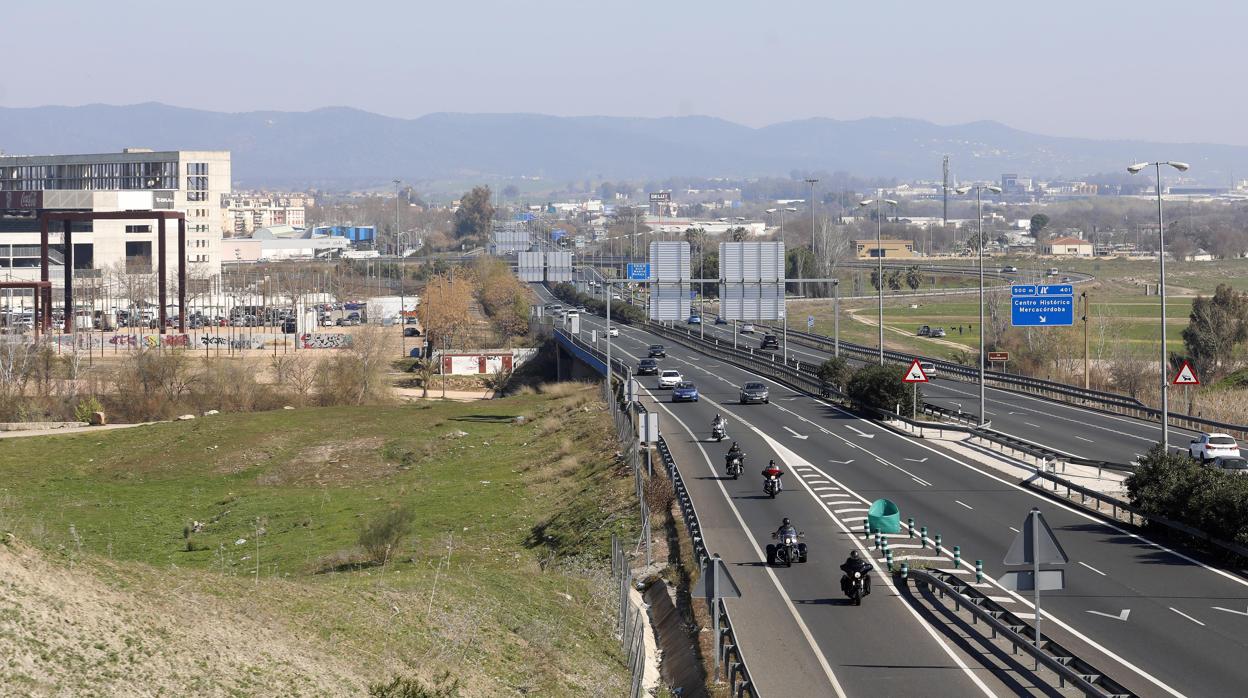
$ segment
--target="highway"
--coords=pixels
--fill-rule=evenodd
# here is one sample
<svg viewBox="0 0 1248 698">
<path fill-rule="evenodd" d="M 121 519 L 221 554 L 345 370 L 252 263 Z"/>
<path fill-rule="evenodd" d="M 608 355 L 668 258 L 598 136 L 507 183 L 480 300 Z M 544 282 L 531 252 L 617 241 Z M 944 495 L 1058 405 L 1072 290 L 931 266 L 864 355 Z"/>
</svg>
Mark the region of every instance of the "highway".
<svg viewBox="0 0 1248 698">
<path fill-rule="evenodd" d="M 870 662 L 836 643 L 822 641 L 821 627 L 843 628 L 843 618 L 852 613 L 855 643 L 888 651 L 899 634 L 922 635 L 900 601 L 878 593 L 859 608 L 840 607 L 836 567 L 854 543 L 848 532 L 860 531 L 867 501 L 886 496 L 933 534 L 941 533 L 946 550 L 959 544 L 967 574 L 976 559 L 983 559 L 990 582 L 1006 570 L 1000 561 L 1030 507 L 1039 506 L 1070 555 L 1065 590 L 1045 594 L 1045 632 L 1141 695 L 1228 695 L 1240 693 L 1248 677 L 1248 584 L 1231 574 L 1209 568 L 1114 525 L 1025 488 L 1008 477 L 862 419 L 826 403 L 656 337 L 639 328 L 623 327 L 614 347 L 617 354 L 638 358 L 649 343 L 665 343 L 670 355 L 661 365 L 680 369 L 703 390 L 702 403 L 665 406 L 663 431 L 670 443 L 684 440 L 686 448 L 675 452 L 684 472 L 696 467 L 707 478 L 721 466 L 725 445 L 693 444 L 717 411 L 727 416 L 730 434 L 748 451 L 747 477 L 739 481 L 702 480 L 687 474 L 700 515 L 721 523 L 711 548 L 739 563 L 758 562 L 730 539 L 747 531 L 757 545 L 786 513 L 810 534 L 811 565 L 776 571 L 816 640 L 815 644 L 850 695 L 866 691 L 871 680 L 926 684 L 923 695 L 931 695 L 936 685 L 964 695 L 984 688 L 953 688 L 949 681 L 970 681 L 965 672 L 948 670 L 953 655 L 938 642 L 907 643 L 907 651 L 924 646 L 942 662 L 925 658 L 924 665 L 945 667 L 938 685 L 920 669 L 883 653 Z M 761 480 L 756 473 L 769 458 L 776 458 L 790 473 L 785 491 L 776 501 L 760 500 Z M 772 387 L 771 405 L 729 405 L 745 380 L 761 380 Z M 742 643 L 753 668 L 760 664 L 757 647 L 775 639 L 769 626 L 746 623 Z M 1053 403 L 995 390 L 990 410 L 1021 421 L 1026 415 L 1008 415 L 1008 406 L 1023 397 L 1041 415 Z M 1094 430 L 1070 427 L 1070 434 L 1086 434 L 1094 446 L 1105 438 L 1132 439 L 1114 416 Z M 1029 601 L 997 587 L 991 592 L 1022 616 L 1033 611 Z M 949 399 L 966 399 L 967 384 L 952 383 Z M 1075 413 L 1083 425 L 1106 416 L 1080 410 Z M 585 317 L 582 331 L 602 327 L 601 320 Z M 981 678 L 988 690 L 1010 694 L 1018 687 L 1001 689 Z M 1053 435 L 1058 448 L 1070 440 L 1058 429 Z M 894 551 L 931 557 L 932 553 L 899 547 Z M 734 614 L 758 601 L 729 606 Z M 745 523 L 733 529 L 734 508 Z M 762 664 L 767 665 L 774 654 L 764 648 Z M 1014 421 L 993 422 L 1009 432 Z M 652 378 L 642 382 L 655 393 Z M 952 560 L 936 563 L 951 569 Z"/>
</svg>

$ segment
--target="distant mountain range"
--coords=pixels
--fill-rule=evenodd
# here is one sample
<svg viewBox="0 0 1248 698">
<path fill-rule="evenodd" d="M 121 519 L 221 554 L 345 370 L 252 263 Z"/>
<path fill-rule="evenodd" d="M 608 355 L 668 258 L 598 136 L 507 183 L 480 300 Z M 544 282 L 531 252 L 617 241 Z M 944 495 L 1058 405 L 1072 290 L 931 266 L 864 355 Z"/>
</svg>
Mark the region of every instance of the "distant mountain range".
<svg viewBox="0 0 1248 698">
<path fill-rule="evenodd" d="M 392 118 L 349 108 L 327 108 L 306 112 L 219 113 L 147 103 L 127 106 L 0 108 L 0 150 L 7 154 L 58 154 L 117 151 L 129 145 L 157 149 L 225 149 L 233 152 L 233 177 L 238 187 L 359 188 L 382 186 L 397 177 L 409 182 L 459 184 L 475 181 L 497 181 L 524 176 L 544 178 L 555 185 L 588 179 L 660 179 L 672 176 L 723 177 L 787 176 L 794 171 L 843 171 L 859 177 L 940 178 L 941 156 L 949 154 L 953 173 L 962 178 L 997 178 L 1004 171 L 1039 178 L 1080 178 L 1097 173 L 1120 173 L 1133 160 L 1179 159 L 1192 163 L 1191 177 L 1202 183 L 1227 185 L 1236 171 L 1248 175 L 1248 147 L 1198 143 L 1174 144 L 1053 137 L 1026 133 L 989 120 L 947 127 L 904 118 L 873 118 L 850 121 L 817 118 L 753 128 L 710 117 L 631 118 L 613 117 L 561 117 L 533 114 L 478 114 L 436 113 L 413 119 Z"/>
</svg>

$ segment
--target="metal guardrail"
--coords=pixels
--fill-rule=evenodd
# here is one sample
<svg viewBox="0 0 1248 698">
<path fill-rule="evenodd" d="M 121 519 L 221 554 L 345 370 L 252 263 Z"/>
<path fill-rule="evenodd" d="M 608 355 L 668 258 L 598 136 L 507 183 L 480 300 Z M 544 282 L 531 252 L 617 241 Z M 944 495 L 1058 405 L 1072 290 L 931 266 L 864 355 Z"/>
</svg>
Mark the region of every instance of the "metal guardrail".
<svg viewBox="0 0 1248 698">
<path fill-rule="evenodd" d="M 955 607 L 959 610 L 964 606 L 976 619 L 984 621 L 993 631 L 993 637 L 1004 635 L 1017 651 L 1020 647 L 1046 667 L 1057 674 L 1062 688 L 1069 683 L 1086 695 L 1101 698 L 1129 698 L 1137 695 L 1051 639 L 1042 636 L 1040 649 L 1035 646 L 1035 628 L 1025 623 L 1014 614 L 955 575 L 938 571 L 908 570 L 907 577 L 939 591 L 942 596 L 949 593 L 955 600 Z"/>
<path fill-rule="evenodd" d="M 760 695 L 755 687 L 743 654 L 740 650 L 731 618 L 723 599 L 718 599 L 712 612 L 719 614 L 720 634 L 716 639 L 716 651 L 725 670 L 730 695 L 738 698 L 747 696 L 756 698 Z M 705 544 L 696 510 L 676 463 L 664 438 L 660 436 L 658 450 L 674 489 L 693 547 L 695 561 L 701 567 L 711 556 Z M 720 677 L 714 677 L 717 682 Z"/>
</svg>

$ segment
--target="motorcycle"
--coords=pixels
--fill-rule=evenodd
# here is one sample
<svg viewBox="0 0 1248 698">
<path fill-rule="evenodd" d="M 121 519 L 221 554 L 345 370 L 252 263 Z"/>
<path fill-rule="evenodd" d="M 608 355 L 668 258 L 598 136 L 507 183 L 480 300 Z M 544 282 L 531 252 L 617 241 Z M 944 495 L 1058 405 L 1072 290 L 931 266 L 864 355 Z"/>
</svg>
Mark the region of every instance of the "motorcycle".
<svg viewBox="0 0 1248 698">
<path fill-rule="evenodd" d="M 861 606 L 862 598 L 870 593 L 869 573 L 873 570 L 873 566 L 869 564 L 865 564 L 860 570 L 855 570 L 852 574 L 847 571 L 842 581 L 842 587 L 844 594 L 857 606 Z"/>
<path fill-rule="evenodd" d="M 711 438 L 718 442 L 723 440 L 726 436 L 726 430 L 724 424 L 713 424 Z"/>
<path fill-rule="evenodd" d="M 735 480 L 739 478 L 743 471 L 743 455 L 729 455 L 727 458 L 726 468 L 728 475 L 732 477 Z"/>
<path fill-rule="evenodd" d="M 765 476 L 764 485 L 764 493 L 774 499 L 776 495 L 780 490 L 780 484 L 779 477 L 774 475 Z"/>
<path fill-rule="evenodd" d="M 777 565 L 782 564 L 787 567 L 791 567 L 794 562 L 806 564 L 808 555 L 806 543 L 799 542 L 799 538 L 804 538 L 804 532 L 788 532 L 781 538 L 779 533 L 773 532 L 772 537 L 780 542 L 773 544 L 768 544 L 766 550 L 768 565 Z"/>
</svg>

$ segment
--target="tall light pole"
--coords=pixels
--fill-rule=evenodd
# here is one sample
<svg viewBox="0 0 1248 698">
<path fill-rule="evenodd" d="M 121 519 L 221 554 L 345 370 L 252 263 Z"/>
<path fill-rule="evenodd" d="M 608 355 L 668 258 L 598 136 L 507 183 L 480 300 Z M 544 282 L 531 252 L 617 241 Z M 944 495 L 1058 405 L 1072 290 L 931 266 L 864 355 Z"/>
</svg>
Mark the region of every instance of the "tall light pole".
<svg viewBox="0 0 1248 698">
<path fill-rule="evenodd" d="M 868 207 L 874 204 L 876 208 L 877 226 L 877 245 L 875 251 L 878 263 L 877 272 L 878 298 L 878 317 L 879 365 L 884 366 L 884 329 L 883 306 L 883 288 L 884 284 L 883 267 L 883 261 L 884 251 L 882 247 L 882 204 L 888 204 L 894 207 L 899 206 L 897 201 L 883 198 L 883 189 L 878 191 L 877 198 L 864 200 L 859 202 L 859 207 Z"/>
<path fill-rule="evenodd" d="M 395 186 L 395 237 L 396 255 L 399 255 L 398 244 L 398 236 L 400 228 L 399 188 L 400 180 L 396 178 L 393 182 Z"/>
<path fill-rule="evenodd" d="M 1165 256 L 1166 249 L 1165 244 L 1160 167 L 1164 165 L 1170 166 L 1180 172 L 1187 171 L 1190 166 L 1186 163 L 1174 161 L 1163 161 L 1161 162 L 1144 162 L 1131 165 L 1127 168 L 1129 173 L 1136 174 L 1149 166 L 1154 166 L 1156 175 L 1157 213 L 1159 230 L 1159 281 L 1161 340 L 1161 358 L 1160 367 L 1162 412 L 1161 421 L 1163 453 L 1169 453 L 1168 430 L 1168 359 L 1166 328 Z"/>
<path fill-rule="evenodd" d="M 819 180 L 815 178 L 808 178 L 804 180 L 810 186 L 810 193 L 809 204 L 811 227 L 811 237 L 812 235 L 811 246 L 812 256 L 814 256 L 818 267 L 818 260 L 816 248 L 815 209 L 815 198 L 814 189 Z M 806 284 L 803 283 L 801 289 L 802 295 L 806 296 Z"/>
<path fill-rule="evenodd" d="M 959 187 L 955 191 L 960 195 L 965 194 L 973 188 L 976 193 L 978 225 L 979 307 L 979 426 L 984 426 L 987 421 L 985 375 L 986 370 L 985 325 L 985 286 L 984 253 L 985 244 L 982 213 L 982 193 L 985 189 L 991 192 L 1001 194 L 1001 188 L 993 185 L 976 185 Z"/>
</svg>

